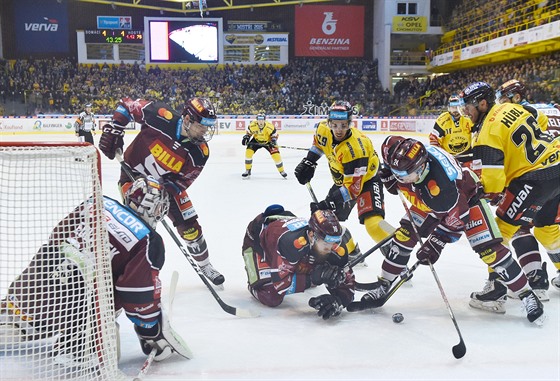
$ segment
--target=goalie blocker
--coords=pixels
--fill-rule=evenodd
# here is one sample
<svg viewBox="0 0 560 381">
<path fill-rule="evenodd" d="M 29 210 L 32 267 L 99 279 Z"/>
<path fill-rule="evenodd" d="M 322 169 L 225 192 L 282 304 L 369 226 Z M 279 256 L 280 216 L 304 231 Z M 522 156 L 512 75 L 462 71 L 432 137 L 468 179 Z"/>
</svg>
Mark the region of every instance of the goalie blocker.
<svg viewBox="0 0 560 381">
<path fill-rule="evenodd" d="M 47 244 L 41 247 L 28 266 L 10 286 L 0 306 L 1 347 L 5 348 L 26 342 L 42 340 L 52 345 L 51 356 L 64 359 L 63 363 L 82 366 L 95 367 L 101 359 L 96 359 L 92 347 L 95 343 L 84 338 L 98 329 L 97 322 L 87 315 L 86 311 L 95 309 L 96 301 L 92 279 L 97 275 L 90 242 L 95 229 L 84 229 L 92 213 L 90 201 L 80 205 L 52 231 Z M 144 352 L 149 354 L 154 347 L 157 351 L 154 359 L 158 362 L 169 357 L 174 352 L 188 359 L 193 356 L 183 340 L 170 326 L 168 318 L 161 309 L 161 290 L 159 272 L 164 263 L 165 253 L 162 238 L 154 229 L 158 221 L 165 215 L 169 203 L 167 194 L 159 182 L 152 178 L 138 178 L 124 195 L 127 207 L 104 195 L 104 214 L 110 245 L 112 277 L 114 281 L 114 306 L 117 311 L 123 310 L 134 326 Z M 9 344 L 5 338 L 10 335 Z"/>
</svg>

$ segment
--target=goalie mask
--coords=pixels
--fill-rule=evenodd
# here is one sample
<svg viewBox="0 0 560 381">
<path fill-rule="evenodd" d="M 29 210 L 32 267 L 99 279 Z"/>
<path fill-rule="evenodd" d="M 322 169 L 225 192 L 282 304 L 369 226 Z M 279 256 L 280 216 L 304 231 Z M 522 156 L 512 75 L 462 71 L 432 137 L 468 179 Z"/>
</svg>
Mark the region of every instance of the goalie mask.
<svg viewBox="0 0 560 381">
<path fill-rule="evenodd" d="M 135 211 L 141 218 L 153 228 L 155 228 L 156 224 L 166 216 L 169 209 L 169 200 L 168 195 L 162 184 L 151 176 L 136 179 L 129 188 L 124 191 L 124 200 L 125 204 Z"/>
</svg>

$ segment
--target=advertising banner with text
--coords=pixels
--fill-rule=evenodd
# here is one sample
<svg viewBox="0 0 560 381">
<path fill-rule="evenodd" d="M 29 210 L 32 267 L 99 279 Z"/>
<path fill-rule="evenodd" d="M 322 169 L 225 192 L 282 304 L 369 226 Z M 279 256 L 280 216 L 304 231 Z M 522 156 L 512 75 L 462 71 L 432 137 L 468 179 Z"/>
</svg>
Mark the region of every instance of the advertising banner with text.
<svg viewBox="0 0 560 381">
<path fill-rule="evenodd" d="M 310 6 L 295 6 L 295 55 L 302 57 L 363 57 L 364 53 L 364 6 L 320 6 L 314 5 Z"/>
<path fill-rule="evenodd" d="M 14 5 L 17 46 L 18 53 L 67 53 L 69 50 L 69 36 L 67 2 L 27 0 L 18 0 Z"/>
</svg>

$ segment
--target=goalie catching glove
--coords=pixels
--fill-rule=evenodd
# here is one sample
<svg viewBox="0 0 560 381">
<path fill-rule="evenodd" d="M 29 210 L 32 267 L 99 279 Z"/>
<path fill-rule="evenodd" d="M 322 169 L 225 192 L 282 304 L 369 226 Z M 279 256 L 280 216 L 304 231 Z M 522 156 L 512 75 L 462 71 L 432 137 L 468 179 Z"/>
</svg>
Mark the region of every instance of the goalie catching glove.
<svg viewBox="0 0 560 381">
<path fill-rule="evenodd" d="M 124 141 L 123 139 L 124 135 L 124 127 L 113 123 L 114 124 L 105 124 L 102 128 L 102 134 L 99 143 L 99 149 L 111 160 L 115 158 L 115 155 L 118 150 L 123 151 Z"/>
<path fill-rule="evenodd" d="M 134 326 L 135 331 L 140 341 L 142 351 L 148 356 L 154 347 L 156 350 L 155 361 L 162 361 L 168 358 L 172 353 L 176 353 L 181 356 L 188 359 L 192 358 L 193 354 L 184 341 L 170 325 L 168 318 L 161 312 L 160 321 L 150 328 L 142 327 L 135 325 Z"/>
<path fill-rule="evenodd" d="M 343 308 L 342 302 L 340 298 L 336 296 L 329 294 L 325 294 L 317 297 L 313 297 L 308 301 L 309 306 L 317 310 L 317 315 L 321 317 L 325 320 L 329 319 L 330 317 L 334 317 L 338 316 L 342 312 Z"/>
</svg>

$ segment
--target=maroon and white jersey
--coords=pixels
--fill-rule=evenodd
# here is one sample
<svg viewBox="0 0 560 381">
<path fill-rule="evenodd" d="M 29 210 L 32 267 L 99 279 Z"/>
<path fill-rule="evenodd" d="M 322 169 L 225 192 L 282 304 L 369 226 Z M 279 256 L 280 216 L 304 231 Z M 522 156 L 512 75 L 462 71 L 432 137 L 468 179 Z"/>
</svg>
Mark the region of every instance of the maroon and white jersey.
<svg viewBox="0 0 560 381">
<path fill-rule="evenodd" d="M 145 175 L 151 175 L 166 184 L 166 190 L 175 196 L 188 188 L 200 174 L 209 156 L 209 146 L 205 143 L 195 144 L 181 136 L 182 123 L 183 119 L 179 113 L 163 102 L 138 99 L 123 98 L 113 115 L 113 121 L 124 126 L 133 121 L 141 124 L 141 130 L 139 134 L 127 148 L 124 154 L 124 160 L 133 169 Z M 126 174 L 121 173 L 121 184 L 130 180 Z M 168 186 L 171 182 L 175 186 Z"/>
<path fill-rule="evenodd" d="M 311 272 L 318 263 L 317 256 L 311 253 L 311 243 L 307 236 L 308 220 L 296 217 L 289 219 L 277 220 L 269 223 L 265 223 L 259 235 L 257 245 L 253 243 L 253 247 L 262 253 L 260 254 L 270 269 L 270 280 L 277 293 L 286 295 L 303 291 L 311 286 Z M 344 306 L 352 301 L 354 296 L 355 278 L 351 268 L 346 267 L 346 280 L 336 288 L 327 288 L 330 293 L 341 298 Z M 345 267 L 348 262 L 348 250 L 346 246 L 348 240 L 346 234 L 336 250 L 328 254 L 324 260 L 339 267 Z M 260 214 L 249 226 L 248 230 L 263 223 L 263 218 Z M 246 236 L 245 245 L 250 244 L 250 237 Z M 263 250 L 258 250 L 259 246 Z"/>
<path fill-rule="evenodd" d="M 95 273 L 96 264 L 91 242 L 97 232 L 86 229 L 86 220 L 93 212 L 88 209 L 90 204 L 86 203 L 81 205 L 59 223 L 53 230 L 46 245 L 42 247 L 25 270 L 10 286 L 7 299 L 35 329 L 34 335 L 47 336 L 61 329 L 60 324 L 64 324 L 61 316 L 71 316 L 87 309 L 86 304 L 95 303 L 88 288 Z M 164 245 L 160 235 L 152 229 L 130 209 L 108 197 L 104 197 L 104 215 L 109 239 L 115 302 L 115 309 L 124 308 L 127 317 L 139 326 L 152 326 L 157 322 L 160 312 L 161 284 L 159 280 L 159 272 L 164 263 L 165 257 Z M 60 303 L 60 299 L 65 299 L 64 303 Z"/>
</svg>

